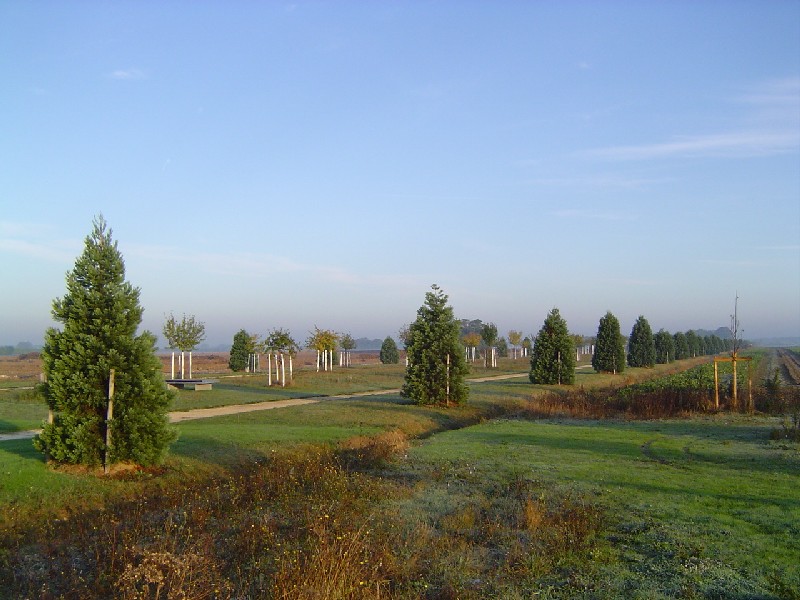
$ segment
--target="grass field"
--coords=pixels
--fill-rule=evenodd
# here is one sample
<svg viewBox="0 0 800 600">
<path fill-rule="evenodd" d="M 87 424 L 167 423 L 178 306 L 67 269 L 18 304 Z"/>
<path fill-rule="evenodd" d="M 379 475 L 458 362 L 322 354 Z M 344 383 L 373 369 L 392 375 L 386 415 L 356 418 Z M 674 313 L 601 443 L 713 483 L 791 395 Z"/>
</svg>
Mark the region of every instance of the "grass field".
<svg viewBox="0 0 800 600">
<path fill-rule="evenodd" d="M 410 451 L 412 469 L 429 473 L 442 472 L 440 481 L 423 487 L 414 502 L 436 507 L 436 502 L 425 499 L 442 494 L 442 486 L 447 487 L 447 504 L 433 509 L 444 512 L 455 502 L 467 502 L 477 489 L 495 488 L 520 479 L 527 481 L 543 495 L 574 495 L 602 509 L 606 521 L 590 563 L 571 586 L 602 597 L 647 598 L 689 597 L 744 598 L 784 597 L 791 590 L 800 590 L 797 566 L 800 555 L 800 456 L 796 445 L 770 442 L 769 431 L 776 423 L 770 418 L 717 416 L 704 418 L 650 422 L 606 422 L 497 420 L 456 431 L 441 433 Z"/>
<path fill-rule="evenodd" d="M 547 391 L 522 378 L 471 384 L 470 405 L 458 409 L 418 408 L 393 393 L 183 423 L 163 469 L 133 471 L 105 479 L 73 470 L 49 470 L 27 440 L 0 443 L 0 576 L 10 597 L 39 595 L 46 587 L 54 597 L 102 597 L 122 581 L 138 581 L 131 589 L 140 591 L 156 556 L 196 567 L 194 583 L 219 590 L 210 597 L 517 598 L 798 598 L 800 547 L 800 454 L 797 443 L 770 440 L 776 417 L 723 414 L 648 421 L 519 418 L 533 396 Z M 362 368 L 298 376 L 291 394 L 326 395 L 400 386 L 402 369 Z M 222 403 L 263 401 L 266 395 L 287 393 L 279 388 L 266 389 L 256 376 L 227 380 L 213 392 L 181 392 L 179 401 Z M 187 573 L 171 562 L 158 567 L 174 596 L 193 597 Z M 22 391 L 22 398 L 0 406 L 0 420 L 19 427 L 35 402 Z M 581 370 L 579 386 L 621 384 L 652 374 L 632 370 L 617 378 Z M 524 371 L 511 361 L 502 372 Z"/>
</svg>

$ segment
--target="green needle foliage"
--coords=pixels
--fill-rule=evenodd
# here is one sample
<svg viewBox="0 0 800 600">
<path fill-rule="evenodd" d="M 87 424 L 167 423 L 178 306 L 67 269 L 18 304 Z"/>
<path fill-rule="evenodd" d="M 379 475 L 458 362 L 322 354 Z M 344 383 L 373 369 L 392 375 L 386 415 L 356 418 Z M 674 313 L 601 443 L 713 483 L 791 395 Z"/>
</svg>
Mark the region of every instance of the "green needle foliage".
<svg viewBox="0 0 800 600">
<path fill-rule="evenodd" d="M 452 307 L 447 305 L 448 298 L 437 285 L 432 285 L 432 292 L 427 292 L 424 305 L 417 310 L 417 319 L 409 327 L 409 341 L 407 347 L 409 362 L 401 395 L 414 400 L 417 404 L 424 405 L 432 404 L 441 405 L 460 404 L 466 401 L 469 391 L 464 379 L 468 371 L 459 337 L 460 333 L 459 323 L 454 319 Z"/>
<path fill-rule="evenodd" d="M 393 338 L 387 335 L 383 342 L 380 351 L 380 360 L 382 364 L 397 364 L 399 361 L 399 354 L 397 345 Z"/>
<path fill-rule="evenodd" d="M 575 379 L 576 356 L 573 336 L 569 333 L 566 321 L 562 318 L 558 309 L 554 307 L 548 315 L 542 327 L 536 337 L 531 356 L 531 366 L 529 377 L 531 383 L 540 384 L 573 384 Z"/>
<path fill-rule="evenodd" d="M 675 360 L 675 345 L 673 336 L 668 332 L 662 328 L 654 335 L 654 342 L 656 354 L 656 362 L 659 364 L 666 364 Z"/>
<path fill-rule="evenodd" d="M 254 344 L 253 337 L 245 330 L 241 328 L 234 336 L 229 358 L 229 368 L 235 372 L 244 371 L 247 367 L 250 354 L 254 352 Z"/>
<path fill-rule="evenodd" d="M 94 220 L 92 233 L 86 238 L 84 251 L 67 277 L 67 294 L 53 302 L 53 319 L 63 324 L 63 330 L 48 328 L 42 355 L 46 381 L 42 387 L 44 396 L 53 414 L 53 422 L 44 425 L 42 433 L 34 440 L 35 447 L 57 462 L 76 464 L 99 465 L 105 457 L 106 422 L 110 372 L 115 369 L 114 408 L 112 426 L 112 443 L 108 457 L 108 463 L 127 462 L 149 465 L 159 462 L 176 435 L 168 425 L 166 414 L 171 397 L 160 374 L 161 365 L 155 353 L 155 336 L 147 331 L 136 335 L 143 311 L 139 304 L 139 290 L 125 280 L 124 262 L 105 220 L 100 216 Z"/>
<path fill-rule="evenodd" d="M 624 341 L 620 331 L 620 325 L 618 320 L 611 312 L 607 312 L 605 316 L 600 319 L 595 348 L 595 353 L 592 360 L 592 367 L 599 372 L 618 373 L 623 371 L 625 367 L 625 354 Z"/>
<path fill-rule="evenodd" d="M 639 316 L 632 329 L 629 344 L 629 350 L 627 360 L 630 367 L 654 367 L 656 360 L 656 349 L 655 340 L 649 323 L 644 316 Z"/>
</svg>

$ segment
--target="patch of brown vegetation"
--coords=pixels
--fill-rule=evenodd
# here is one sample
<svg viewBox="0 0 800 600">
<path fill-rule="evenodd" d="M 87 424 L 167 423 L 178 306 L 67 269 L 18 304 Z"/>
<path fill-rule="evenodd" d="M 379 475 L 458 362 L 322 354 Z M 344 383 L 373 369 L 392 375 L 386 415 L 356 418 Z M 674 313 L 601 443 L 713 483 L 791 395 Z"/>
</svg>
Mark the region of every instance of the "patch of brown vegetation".
<svg viewBox="0 0 800 600">
<path fill-rule="evenodd" d="M 93 466 L 64 464 L 52 463 L 51 468 L 57 472 L 71 475 L 84 476 L 89 476 L 114 479 L 119 480 L 132 480 L 161 475 L 167 470 L 163 467 L 146 467 L 132 463 L 123 462 L 114 464 L 109 466 L 108 473 L 106 473 L 104 467 L 99 465 Z"/>
</svg>

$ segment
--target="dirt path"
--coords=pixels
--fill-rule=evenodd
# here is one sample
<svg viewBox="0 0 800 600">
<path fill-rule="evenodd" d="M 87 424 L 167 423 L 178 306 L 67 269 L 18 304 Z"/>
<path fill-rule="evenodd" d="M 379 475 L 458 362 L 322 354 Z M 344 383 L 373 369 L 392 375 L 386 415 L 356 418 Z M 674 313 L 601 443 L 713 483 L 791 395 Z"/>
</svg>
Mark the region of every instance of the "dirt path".
<svg viewBox="0 0 800 600">
<path fill-rule="evenodd" d="M 170 412 L 168 416 L 170 423 L 178 423 L 183 421 L 216 417 L 264 410 L 268 410 L 317 403 L 322 401 L 363 397 L 388 394 L 398 394 L 401 389 L 391 389 L 377 390 L 312 398 L 301 398 L 234 405 Z M 42 430 L 29 430 L 4 434 L 0 434 L 0 442 L 31 438 L 38 434 Z M 472 383 L 509 379 L 527 376 L 527 373 L 517 373 L 471 379 L 466 380 Z"/>
</svg>

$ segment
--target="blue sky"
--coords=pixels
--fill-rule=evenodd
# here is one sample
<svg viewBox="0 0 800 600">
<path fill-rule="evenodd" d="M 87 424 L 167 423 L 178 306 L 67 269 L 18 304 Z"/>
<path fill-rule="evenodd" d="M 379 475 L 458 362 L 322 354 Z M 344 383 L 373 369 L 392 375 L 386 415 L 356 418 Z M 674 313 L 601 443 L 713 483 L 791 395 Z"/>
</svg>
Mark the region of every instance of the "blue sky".
<svg viewBox="0 0 800 600">
<path fill-rule="evenodd" d="M 0 4 L 0 300 L 0 343 L 39 342 L 50 321 L 51 302 L 65 292 L 64 275 L 71 269 L 96 214 L 103 213 L 125 258 L 128 281 L 141 288 L 145 327 L 159 334 L 166 314 L 192 314 L 205 323 L 210 343 L 227 343 L 240 327 L 259 334 L 283 326 L 303 341 L 314 325 L 360 336 L 384 338 L 411 321 L 433 282 L 444 288 L 458 317 L 495 322 L 502 336 L 511 328 L 535 334 L 551 308 L 558 307 L 573 332 L 593 335 L 604 312 L 613 311 L 627 334 L 639 314 L 671 332 L 728 326 L 737 292 L 744 337 L 800 336 L 800 2 L 601 2 L 26 2 L 10 0 Z"/>
</svg>

